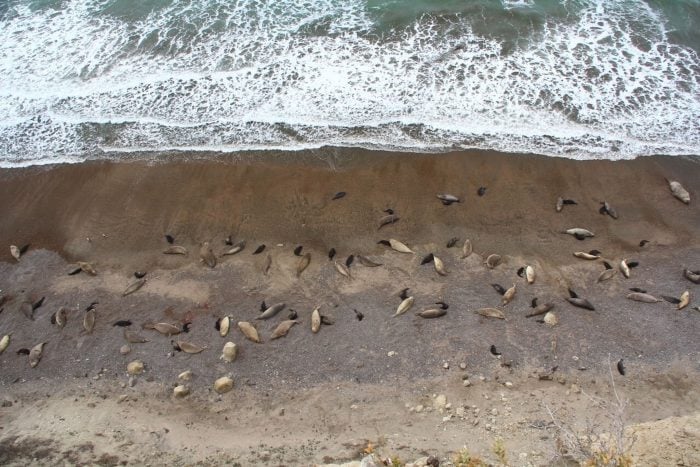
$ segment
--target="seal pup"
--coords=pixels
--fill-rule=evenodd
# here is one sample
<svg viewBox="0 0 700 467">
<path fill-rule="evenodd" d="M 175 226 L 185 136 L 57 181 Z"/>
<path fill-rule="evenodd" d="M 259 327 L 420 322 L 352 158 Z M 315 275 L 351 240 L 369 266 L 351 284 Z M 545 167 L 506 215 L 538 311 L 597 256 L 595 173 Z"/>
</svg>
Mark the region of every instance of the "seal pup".
<svg viewBox="0 0 700 467">
<path fill-rule="evenodd" d="M 448 273 L 445 268 L 443 261 L 438 257 L 433 255 L 433 259 L 434 267 L 435 271 L 441 276 L 446 276 Z"/>
<path fill-rule="evenodd" d="M 554 304 L 550 303 L 542 303 L 544 304 L 535 305 L 535 306 L 531 312 L 525 315 L 526 318 L 532 317 L 548 313 L 548 312 L 554 308 Z"/>
<path fill-rule="evenodd" d="M 216 257 L 214 254 L 213 250 L 208 241 L 206 241 L 201 244 L 200 251 L 200 259 L 204 264 L 210 268 L 214 268 L 217 263 Z"/>
<path fill-rule="evenodd" d="M 265 244 L 260 244 L 252 254 L 255 255 L 262 253 L 265 250 L 266 246 Z"/>
<path fill-rule="evenodd" d="M 11 333 L 3 336 L 0 340 L 0 354 L 1 354 L 6 350 L 9 345 L 11 337 Z"/>
<path fill-rule="evenodd" d="M 334 264 L 335 268 L 340 274 L 349 279 L 351 279 L 351 275 L 349 270 L 347 266 L 341 262 L 335 259 Z"/>
<path fill-rule="evenodd" d="M 132 343 L 145 343 L 149 341 L 147 339 L 136 332 L 130 330 L 124 327 L 123 336 L 127 342 Z"/>
<path fill-rule="evenodd" d="M 95 323 L 96 319 L 96 312 L 95 308 L 88 308 L 84 314 L 83 323 L 83 328 L 87 334 L 91 334 L 94 328 Z"/>
<path fill-rule="evenodd" d="M 684 268 L 683 272 L 683 276 L 690 281 L 696 284 L 700 284 L 700 270 L 696 271 L 692 271 L 687 268 Z"/>
<path fill-rule="evenodd" d="M 686 290 L 681 294 L 679 302 L 677 305 L 677 309 L 680 310 L 686 307 L 690 302 L 690 295 L 689 291 Z"/>
<path fill-rule="evenodd" d="M 501 256 L 497 254 L 490 254 L 486 259 L 485 263 L 484 263 L 489 269 L 493 269 L 501 263 Z"/>
<path fill-rule="evenodd" d="M 573 290 L 569 289 L 568 290 L 570 296 L 565 298 L 568 302 L 575 306 L 593 311 L 595 311 L 595 308 L 592 303 L 585 299 L 579 297 Z"/>
<path fill-rule="evenodd" d="M 487 188 L 482 186 L 480 186 L 477 191 L 478 196 L 481 197 L 485 195 Z"/>
<path fill-rule="evenodd" d="M 335 248 L 330 248 L 330 250 L 328 252 L 328 259 L 332 261 L 336 254 L 336 252 Z"/>
<path fill-rule="evenodd" d="M 592 250 L 588 253 L 579 251 L 578 252 L 574 252 L 573 255 L 578 258 L 586 260 L 596 260 L 600 258 L 600 252 L 596 250 Z"/>
<path fill-rule="evenodd" d="M 10 251 L 13 258 L 18 262 L 20 261 L 21 253 L 20 254 L 20 249 L 15 245 L 10 245 Z"/>
<path fill-rule="evenodd" d="M 490 318 L 505 319 L 505 315 L 502 310 L 495 308 L 488 307 L 486 308 L 482 308 L 475 310 L 476 313 L 482 316 Z"/>
<path fill-rule="evenodd" d="M 515 295 L 516 291 L 516 284 L 513 284 L 513 286 L 505 291 L 502 298 L 502 305 L 506 305 L 511 302 Z"/>
<path fill-rule="evenodd" d="M 299 321 L 295 320 L 285 320 L 278 324 L 271 335 L 270 339 L 272 340 L 286 336 L 289 331 Z"/>
<path fill-rule="evenodd" d="M 402 301 L 401 302 L 397 308 L 395 314 L 392 316 L 394 317 L 398 316 L 404 313 L 410 309 L 413 305 L 415 301 L 414 297 L 412 296 L 406 297 L 402 295 L 403 297 Z"/>
<path fill-rule="evenodd" d="M 64 307 L 60 307 L 51 317 L 51 324 L 53 324 L 60 328 L 64 327 L 67 321 L 67 309 Z"/>
<path fill-rule="evenodd" d="M 525 268 L 525 277 L 528 284 L 533 284 L 535 280 L 536 276 L 536 274 L 534 268 L 529 265 L 528 264 Z"/>
<path fill-rule="evenodd" d="M 666 179 L 669 185 L 670 190 L 675 197 L 681 201 L 686 204 L 690 204 L 690 196 L 688 192 L 679 182 Z"/>
<path fill-rule="evenodd" d="M 647 293 L 648 292 L 644 289 L 639 288 L 635 287 L 629 288 L 629 290 L 633 292 L 643 293 Z"/>
<path fill-rule="evenodd" d="M 311 259 L 311 253 L 307 253 L 300 257 L 300 258 L 298 262 L 297 261 L 296 272 L 296 276 L 298 279 L 304 270 L 309 266 Z"/>
<path fill-rule="evenodd" d="M 366 267 L 375 267 L 382 266 L 382 263 L 378 263 L 366 257 L 361 255 L 357 255 L 357 260 L 358 258 L 359 263 Z"/>
<path fill-rule="evenodd" d="M 557 200 L 555 208 L 556 208 L 556 212 L 561 212 L 563 208 L 564 205 L 575 205 L 578 203 L 574 200 L 570 199 L 564 199 L 560 197 Z"/>
<path fill-rule="evenodd" d="M 299 257 L 300 256 L 304 246 L 300 245 L 296 247 L 293 252 L 294 255 Z"/>
<path fill-rule="evenodd" d="M 282 302 L 273 305 L 267 308 L 261 315 L 256 318 L 256 320 L 265 320 L 274 317 L 278 313 L 285 308 L 286 304 Z"/>
<path fill-rule="evenodd" d="M 398 252 L 403 253 L 414 254 L 414 252 L 404 244 L 397 240 L 391 238 L 388 240 L 380 240 L 377 244 L 383 244 L 389 247 Z"/>
<path fill-rule="evenodd" d="M 176 350 L 182 351 L 189 354 L 195 354 L 200 353 L 208 347 L 204 346 L 204 347 L 185 341 L 171 341 L 171 343 Z"/>
<path fill-rule="evenodd" d="M 187 255 L 188 253 L 187 249 L 185 247 L 177 245 L 171 245 L 163 251 L 163 254 L 176 255 Z"/>
<path fill-rule="evenodd" d="M 594 237 L 595 235 L 594 233 L 586 229 L 580 228 L 571 228 L 561 232 L 567 234 L 574 236 L 577 240 L 583 240 L 589 237 Z"/>
<path fill-rule="evenodd" d="M 261 343 L 257 330 L 251 323 L 244 321 L 239 321 L 237 324 L 240 330 L 246 338 L 256 343 Z"/>
<path fill-rule="evenodd" d="M 321 318 L 319 310 L 319 306 L 313 310 L 311 317 L 311 329 L 313 333 L 317 333 L 320 329 L 321 325 Z"/>
<path fill-rule="evenodd" d="M 446 246 L 447 248 L 451 248 L 455 246 L 459 240 L 459 238 L 457 237 L 453 237 L 447 242 Z"/>
<path fill-rule="evenodd" d="M 267 276 L 270 270 L 272 263 L 272 256 L 268 253 L 262 266 L 262 270 L 263 274 Z"/>
<path fill-rule="evenodd" d="M 340 199 L 346 196 L 346 192 L 342 191 L 336 193 L 335 194 L 332 198 L 332 201 Z"/>
<path fill-rule="evenodd" d="M 223 252 L 221 256 L 235 255 L 236 254 L 240 252 L 245 248 L 246 244 L 245 240 L 243 240 L 231 245 L 231 248 L 228 249 Z"/>
<path fill-rule="evenodd" d="M 473 247 L 471 242 L 470 239 L 466 239 L 463 245 L 461 258 L 464 259 L 468 257 L 472 254 L 473 250 Z"/>
<path fill-rule="evenodd" d="M 219 333 L 221 337 L 226 337 L 229 331 L 230 325 L 230 318 L 229 316 L 225 316 L 223 317 L 218 319 L 215 324 L 215 329 L 220 332 Z"/>
<path fill-rule="evenodd" d="M 619 268 L 625 278 L 629 278 L 630 276 L 630 268 L 628 264 L 626 259 L 623 259 L 620 263 Z"/>
<path fill-rule="evenodd" d="M 169 337 L 173 335 L 179 334 L 184 330 L 179 327 L 169 323 L 160 322 L 158 323 L 144 323 L 142 326 L 143 329 L 147 329 L 154 330 L 160 333 Z"/>
<path fill-rule="evenodd" d="M 599 208 L 599 213 L 603 215 L 607 214 L 614 219 L 618 219 L 618 215 L 616 210 L 606 201 L 602 201 L 600 204 L 602 205 L 600 209 Z"/>
<path fill-rule="evenodd" d="M 143 278 L 135 281 L 128 285 L 124 292 L 123 292 L 122 296 L 126 296 L 131 294 L 137 291 L 143 287 L 147 281 L 147 279 Z"/>
<path fill-rule="evenodd" d="M 298 314 L 296 310 L 290 308 L 287 319 L 290 320 L 295 320 L 298 318 Z"/>
<path fill-rule="evenodd" d="M 432 308 L 416 313 L 415 315 L 425 319 L 429 319 L 438 318 L 444 316 L 447 312 L 447 310 L 443 308 Z"/>
<path fill-rule="evenodd" d="M 40 361 L 42 357 L 44 345 L 47 343 L 43 342 L 36 345 L 30 350 L 29 355 L 29 363 L 32 368 L 36 367 Z"/>
<path fill-rule="evenodd" d="M 438 194 L 437 197 L 444 205 L 448 206 L 455 202 L 458 203 L 460 202 L 460 198 L 451 194 L 444 193 L 446 194 Z"/>
<path fill-rule="evenodd" d="M 605 270 L 601 272 L 601 273 L 598 277 L 596 282 L 601 282 L 606 281 L 610 279 L 616 274 L 616 270 L 606 261 L 603 262 L 603 263 L 605 267 Z"/>
<path fill-rule="evenodd" d="M 627 299 L 639 302 L 646 303 L 657 303 L 663 301 L 647 293 L 634 292 L 627 295 Z"/>
<path fill-rule="evenodd" d="M 400 220 L 399 216 L 398 216 L 394 214 L 388 214 L 390 215 L 383 216 L 379 221 L 379 225 L 377 230 L 381 230 L 384 226 L 398 222 Z"/>
</svg>

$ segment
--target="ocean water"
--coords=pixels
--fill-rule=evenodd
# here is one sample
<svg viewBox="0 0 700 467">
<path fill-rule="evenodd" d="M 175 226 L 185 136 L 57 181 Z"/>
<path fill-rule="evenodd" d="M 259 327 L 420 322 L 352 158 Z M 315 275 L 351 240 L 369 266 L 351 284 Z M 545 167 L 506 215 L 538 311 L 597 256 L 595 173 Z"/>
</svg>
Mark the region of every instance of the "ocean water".
<svg viewBox="0 0 700 467">
<path fill-rule="evenodd" d="M 653 154 L 700 154 L 700 0 L 461 0 L 0 0 L 0 166 L 6 167 L 102 158 L 138 157 L 154 151 L 191 150 L 236 151 L 256 149 L 299 149 L 335 146 L 430 152 L 478 148 L 566 157 L 624 159 Z"/>
</svg>

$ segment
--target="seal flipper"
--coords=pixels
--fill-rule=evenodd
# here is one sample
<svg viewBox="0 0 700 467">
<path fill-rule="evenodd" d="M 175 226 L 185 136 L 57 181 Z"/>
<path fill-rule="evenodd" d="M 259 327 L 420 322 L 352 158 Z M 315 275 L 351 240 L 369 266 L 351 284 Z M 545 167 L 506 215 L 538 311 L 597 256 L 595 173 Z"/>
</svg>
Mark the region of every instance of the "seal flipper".
<svg viewBox="0 0 700 467">
<path fill-rule="evenodd" d="M 387 240 L 380 240 L 376 243 L 379 244 L 381 244 L 387 246 L 391 246 L 390 242 Z"/>
<path fill-rule="evenodd" d="M 520 277 L 522 278 L 524 276 L 525 268 L 526 267 L 521 267 L 517 270 L 516 274 Z"/>
<path fill-rule="evenodd" d="M 444 310 L 446 310 L 450 307 L 449 306 L 446 302 L 442 301 L 439 301 L 434 303 L 441 306 L 439 307 Z"/>
<path fill-rule="evenodd" d="M 495 345 L 491 345 L 490 349 L 490 353 L 495 356 L 499 356 L 502 355 L 497 349 Z"/>
<path fill-rule="evenodd" d="M 353 256 L 352 254 L 348 256 L 345 263 L 348 268 L 350 267 L 354 260 L 354 254 Z"/>
<path fill-rule="evenodd" d="M 531 308 L 533 308 L 537 307 L 537 304 L 538 298 L 536 297 L 532 299 L 531 304 Z"/>
<path fill-rule="evenodd" d="M 406 300 L 404 299 L 408 298 L 408 291 L 411 289 L 409 288 L 404 288 L 399 294 L 399 298 L 401 298 L 401 300 Z"/>
<path fill-rule="evenodd" d="M 301 244 L 294 249 L 294 255 L 296 256 L 300 256 L 303 249 L 303 247 Z"/>
<path fill-rule="evenodd" d="M 332 197 L 332 200 L 335 200 L 340 199 L 346 196 L 346 192 L 342 191 L 338 192 Z"/>
<path fill-rule="evenodd" d="M 578 296 L 573 290 L 569 288 L 568 291 L 570 298 L 578 298 Z"/>
<path fill-rule="evenodd" d="M 504 295 L 506 291 L 506 289 L 499 284 L 495 283 L 491 284 L 491 285 L 500 295 Z"/>
<path fill-rule="evenodd" d="M 172 245 L 173 244 L 174 244 L 175 239 L 172 235 L 168 234 L 167 234 L 164 236 L 167 242 L 168 243 Z"/>
<path fill-rule="evenodd" d="M 681 300 L 677 298 L 664 295 L 661 295 L 662 298 L 668 302 L 674 304 L 678 304 L 682 301 Z"/>
<path fill-rule="evenodd" d="M 430 263 L 434 260 L 434 255 L 433 253 L 429 253 L 429 254 L 423 257 L 420 264 L 423 265 Z"/>
<path fill-rule="evenodd" d="M 607 270 L 613 269 L 611 265 L 606 261 L 603 261 L 603 262 L 605 269 L 609 269 Z"/>
</svg>

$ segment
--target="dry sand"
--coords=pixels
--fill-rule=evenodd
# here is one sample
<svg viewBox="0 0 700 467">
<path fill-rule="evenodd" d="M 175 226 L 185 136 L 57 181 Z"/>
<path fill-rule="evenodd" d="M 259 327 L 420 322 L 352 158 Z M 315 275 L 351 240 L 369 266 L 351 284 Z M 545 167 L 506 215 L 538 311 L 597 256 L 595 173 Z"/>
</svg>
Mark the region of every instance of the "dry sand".
<svg viewBox="0 0 700 467">
<path fill-rule="evenodd" d="M 0 464 L 78 463 L 180 465 L 223 463 L 297 465 L 358 460 L 365 449 L 407 460 L 433 454 L 447 461 L 462 447 L 495 462 L 492 444 L 502 438 L 512 465 L 545 464 L 553 459 L 559 436 L 546 407 L 556 411 L 555 420 L 583 430 L 590 420 L 602 434 L 613 430 L 616 417 L 608 418 L 614 388 L 629 403 L 623 420 L 629 425 L 682 416 L 664 428 L 642 424 L 640 440 L 658 428 L 668 446 L 663 456 L 646 441 L 635 443 L 631 451 L 640 464 L 697 463 L 700 364 L 698 286 L 682 278 L 682 268 L 700 269 L 700 163 L 694 158 L 656 157 L 621 162 L 572 160 L 478 152 L 437 155 L 395 154 L 331 149 L 292 154 L 244 154 L 223 162 L 210 162 L 205 155 L 192 155 L 192 161 L 97 163 L 0 171 L 0 245 L 31 243 L 30 251 L 17 263 L 4 246 L 0 256 L 0 288 L 7 299 L 0 314 L 0 336 L 12 332 L 11 346 L 0 356 L 0 379 L 5 407 L 0 409 Z M 173 351 L 169 338 L 140 327 L 145 321 L 191 322 L 191 331 L 181 338 L 208 348 L 196 356 Z M 641 262 L 630 277 L 595 283 L 603 264 L 574 258 L 572 253 L 596 248 L 616 266 L 623 257 Z M 198 261 L 199 242 L 210 241 L 219 254 L 228 235 L 247 241 L 246 250 L 208 269 Z M 691 292 L 691 305 L 680 312 L 669 303 L 643 304 L 625 299 L 629 287 L 641 287 L 658 296 Z M 219 336 L 213 322 L 222 315 L 256 323 L 264 343 L 246 341 L 235 325 L 226 339 Z M 339 275 L 325 254 L 333 246 L 343 262 L 349 254 L 369 256 L 384 265 L 373 269 L 353 262 L 351 281 Z M 504 308 L 506 321 L 480 317 L 473 310 L 501 303 L 491 283 L 519 288 L 514 300 Z M 532 298 L 553 302 L 560 322 L 553 328 L 525 316 Z M 125 318 L 150 342 L 132 345 L 129 355 L 121 355 L 122 329 L 110 324 Z M 300 323 L 284 338 L 270 342 L 269 335 L 291 308 L 298 312 Z M 174 401 L 170 395 L 180 371 L 193 370 L 190 397 Z M 47 341 L 42 361 L 33 370 L 16 350 Z M 663 177 L 681 181 L 694 199 L 688 207 L 672 197 Z M 450 304 L 446 317 L 429 321 L 413 315 L 442 299 Z M 286 302 L 287 308 L 270 321 L 256 321 L 260 302 Z M 413 308 L 401 317 L 391 318 L 400 301 L 397 292 L 406 286 L 417 299 Z M 309 314 L 318 305 L 335 323 L 312 335 Z M 569 286 L 595 304 L 596 312 L 573 307 L 564 300 Z M 163 255 L 165 232 L 191 251 L 187 257 Z M 431 251 L 443 259 L 450 274 L 439 277 L 431 265 L 420 266 L 420 258 Z M 294 249 L 299 244 L 313 256 L 309 268 L 296 278 Z M 146 286 L 130 296 L 121 296 L 136 270 L 148 271 Z M 83 309 L 97 300 L 97 323 L 91 335 L 82 330 Z M 214 379 L 226 374 L 234 376 L 234 391 L 220 396 L 211 390 Z M 417 255 L 399 254 L 376 242 L 391 237 L 409 244 Z M 99 275 L 66 275 L 72 261 L 93 262 Z M 47 297 L 31 322 L 19 310 L 20 302 Z M 225 341 L 239 345 L 238 360 L 229 364 L 218 359 Z M 61 305 L 71 309 L 65 329 L 54 327 L 49 318 Z M 578 226 L 594 231 L 596 237 L 579 242 L 561 230 Z M 147 372 L 129 381 L 125 365 L 136 358 L 145 362 Z M 533 265 L 538 277 L 532 286 L 515 274 L 525 264 Z M 394 208 L 401 221 L 376 230 L 387 207 Z M 491 271 L 482 264 L 484 254 L 502 254 L 504 262 Z M 602 200 L 610 202 L 621 215 L 617 220 L 597 212 Z M 450 192 L 464 202 L 443 207 L 435 195 Z M 573 197 L 579 204 L 554 212 L 557 196 Z M 461 260 L 459 247 L 469 237 L 476 253 Z M 626 376 L 614 369 L 617 360 L 624 359 Z M 273 262 L 267 275 L 261 271 L 269 254 Z M 452 236 L 460 238 L 457 248 L 445 247 Z M 250 253 L 263 242 L 267 250 L 255 256 Z M 337 191 L 348 192 L 344 199 L 330 200 Z M 489 353 L 492 344 L 503 354 L 499 358 Z M 484 197 L 476 196 L 478 186 L 488 187 Z M 358 322 L 354 308 L 365 315 Z"/>
</svg>

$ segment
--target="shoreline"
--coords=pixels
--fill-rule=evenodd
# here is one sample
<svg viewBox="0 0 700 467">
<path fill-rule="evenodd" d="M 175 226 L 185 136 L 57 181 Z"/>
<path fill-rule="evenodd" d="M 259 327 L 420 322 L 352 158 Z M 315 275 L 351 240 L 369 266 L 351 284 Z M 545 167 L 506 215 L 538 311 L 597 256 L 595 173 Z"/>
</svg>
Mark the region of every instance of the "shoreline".
<svg viewBox="0 0 700 467">
<path fill-rule="evenodd" d="M 590 413 L 606 415 L 585 396 L 610 398 L 609 382 L 630 398 L 633 423 L 686 414 L 697 425 L 700 342 L 699 286 L 683 278 L 682 268 L 700 269 L 699 161 L 667 157 L 629 161 L 582 161 L 477 152 L 410 156 L 351 151 L 338 162 L 288 160 L 241 162 L 97 163 L 0 170 L 0 244 L 32 245 L 17 262 L 5 247 L 0 254 L 0 289 L 7 298 L 0 313 L 0 336 L 12 333 L 11 345 L 0 355 L 1 383 L 11 405 L 1 409 L 8 419 L 0 433 L 0 446 L 25 446 L 6 461 L 19 465 L 38 453 L 21 443 L 38 439 L 33 426 L 42 426 L 54 441 L 47 465 L 81 446 L 60 427 L 90 425 L 88 462 L 97 462 L 102 452 L 131 463 L 139 460 L 120 451 L 120 444 L 97 436 L 113 425 L 115 440 L 135 445 L 137 454 L 157 464 L 159 455 L 170 456 L 173 464 L 238 462 L 274 465 L 354 460 L 370 442 L 407 460 L 434 453 L 448 459 L 463 444 L 487 457 L 494 440 L 502 438 L 515 457 L 513 465 L 539 465 L 547 461 L 557 435 L 554 427 L 532 428 L 548 418 L 541 400 L 560 406 L 578 427 Z M 622 258 L 640 261 L 627 280 L 619 272 L 609 281 L 597 283 L 603 262 L 579 260 L 571 253 L 596 249 L 616 268 Z M 638 303 L 625 298 L 632 286 L 675 297 L 688 289 L 692 303 L 681 312 L 669 303 Z M 264 341 L 259 345 L 246 340 L 234 324 L 225 339 L 213 328 L 217 317 L 254 322 Z M 383 265 L 367 267 L 353 261 L 350 280 L 340 275 L 326 254 L 333 246 L 341 263 L 350 255 L 364 255 Z M 552 327 L 526 315 L 533 298 L 553 303 L 559 323 Z M 190 323 L 190 331 L 171 338 L 141 327 L 148 322 Z M 119 353 L 126 340 L 114 321 L 128 319 L 147 342 L 131 344 L 128 354 Z M 285 338 L 270 340 L 271 332 L 292 308 L 300 321 Z M 195 374 L 185 400 L 170 398 L 178 374 L 189 369 Z M 17 351 L 39 342 L 47 342 L 40 364 L 32 369 Z M 689 206 L 672 197 L 663 177 L 679 180 L 691 193 Z M 569 287 L 595 304 L 596 311 L 577 309 L 564 300 Z M 199 262 L 199 242 L 210 241 L 218 260 L 213 270 Z M 258 320 L 260 303 L 284 302 L 288 307 L 271 320 Z M 406 314 L 393 318 L 402 288 L 409 288 L 416 302 Z M 414 313 L 433 307 L 438 300 L 450 304 L 445 317 L 424 320 Z M 174 352 L 171 342 L 175 337 L 207 348 L 199 355 Z M 245 250 L 233 256 L 219 257 L 227 236 L 246 241 Z M 215 395 L 211 383 L 227 373 L 236 380 L 232 393 Z M 166 232 L 190 251 L 187 256 L 164 255 Z M 317 307 L 334 322 L 312 334 L 310 314 Z M 134 294 L 121 296 L 136 271 L 146 271 L 146 284 Z M 240 346 L 237 361 L 227 364 L 218 358 L 226 340 Z M 406 243 L 416 254 L 401 254 L 376 242 L 391 237 Z M 504 306 L 492 283 L 518 287 L 513 301 Z M 447 270 L 445 277 L 419 260 L 430 252 L 441 258 Z M 573 226 L 591 229 L 596 235 L 581 242 L 560 232 Z M 82 330 L 85 307 L 97 301 L 94 332 Z M 22 314 L 21 303 L 46 298 L 32 322 Z M 89 261 L 98 275 L 67 275 L 75 261 Z M 437 394 L 445 394 L 453 407 L 415 412 L 418 405 L 433 406 Z M 145 363 L 146 374 L 129 379 L 125 365 L 137 359 Z M 308 268 L 297 276 L 297 245 L 312 256 Z M 497 306 L 507 315 L 505 320 L 485 318 L 474 311 Z M 60 329 L 49 320 L 60 306 L 68 309 L 67 325 Z M 401 219 L 378 230 L 379 220 L 390 206 Z M 214 435 L 213 426 L 242 437 L 235 445 Z M 446 207 L 437 199 L 438 192 L 458 195 L 463 201 Z M 526 264 L 538 273 L 532 285 L 516 274 Z M 616 207 L 618 219 L 597 212 L 603 199 Z M 503 262 L 493 269 L 483 266 L 486 255 L 501 254 Z M 555 202 L 559 195 L 578 201 L 556 213 Z M 63 405 L 79 410 L 86 403 L 94 415 L 68 414 Z M 188 454 L 172 455 L 184 439 L 192 442 Z M 475 252 L 462 259 L 461 244 L 469 238 Z M 181 430 L 196 420 L 193 441 Z M 623 359 L 627 374 L 610 374 Z M 263 242 L 267 247 L 261 255 L 251 254 Z M 445 245 L 453 236 L 460 240 L 452 249 Z M 130 416 L 118 421 L 117 406 Z M 341 190 L 347 196 L 331 200 Z"/>
</svg>

